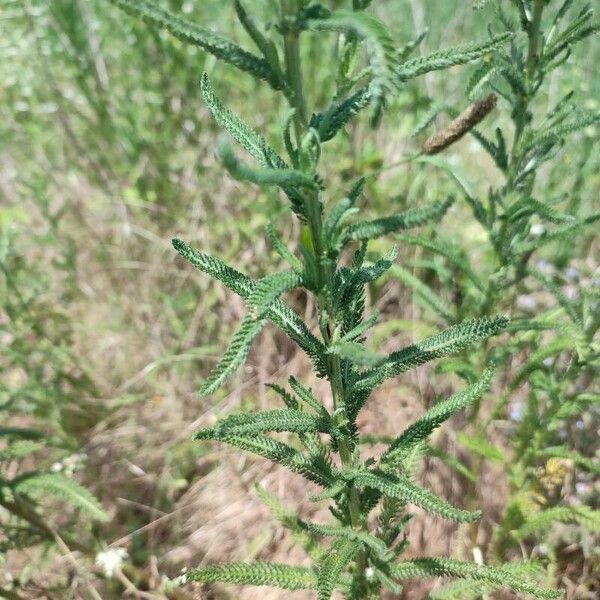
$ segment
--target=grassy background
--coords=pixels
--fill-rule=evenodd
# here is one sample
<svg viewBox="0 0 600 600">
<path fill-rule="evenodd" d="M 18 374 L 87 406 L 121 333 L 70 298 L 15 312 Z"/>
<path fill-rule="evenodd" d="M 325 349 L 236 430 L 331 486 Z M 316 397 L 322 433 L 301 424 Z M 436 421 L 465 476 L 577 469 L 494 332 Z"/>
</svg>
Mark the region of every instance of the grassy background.
<svg viewBox="0 0 600 600">
<path fill-rule="evenodd" d="M 220 93 L 238 113 L 280 145 L 276 124 L 287 108 L 262 87 L 188 46 L 150 29 L 101 0 L 5 0 L 0 7 L 0 151 L 0 225 L 5 263 L 31 307 L 28 319 L 14 324 L 0 311 L 0 334 L 5 347 L 17 345 L 26 359 L 17 364 L 0 361 L 0 376 L 6 384 L 27 386 L 33 413 L 61 438 L 59 453 L 37 457 L 43 467 L 70 454 L 84 452 L 76 476 L 99 497 L 113 519 L 92 533 L 107 545 L 127 547 L 141 589 L 155 585 L 162 575 L 175 576 L 184 565 L 230 559 L 301 557 L 259 502 L 252 486 L 256 480 L 310 511 L 302 483 L 268 465 L 219 448 L 189 441 L 191 431 L 234 409 L 270 406 L 274 401 L 263 384 L 295 374 L 309 378 L 308 366 L 292 345 L 271 328 L 263 333 L 248 364 L 222 393 L 205 402 L 195 392 L 244 314 L 243 302 L 181 263 L 170 246 L 170 239 L 177 236 L 257 277 L 272 269 L 277 260 L 265 241 L 263 227 L 283 209 L 276 195 L 230 180 L 213 158 L 216 128 L 201 100 L 198 82 L 202 71 L 211 73 Z M 332 198 L 355 173 L 372 172 L 366 196 L 374 214 L 442 198 L 453 184 L 433 169 L 413 164 L 392 167 L 420 143 L 410 134 L 432 100 L 465 107 L 464 88 L 471 67 L 460 67 L 410 83 L 395 104 L 382 128 L 374 132 L 360 119 L 345 137 L 327 147 L 323 165 L 331 165 Z M 378 3 L 377 10 L 404 41 L 428 26 L 424 50 L 485 37 L 489 13 L 473 11 L 468 1 L 404 0 Z M 36 598 L 41 585 L 71 581 L 67 597 L 121 597 L 123 582 L 101 581 L 90 559 L 31 553 L 10 553 L 0 572 L 27 580 L 26 597 Z M 422 369 L 377 396 L 364 415 L 364 432 L 395 433 L 434 397 L 452 391 L 455 382 Z M 551 106 L 566 90 L 574 87 L 587 108 L 600 108 L 600 44 L 597 37 L 586 41 L 540 101 Z M 435 325 L 414 302 L 410 291 L 394 281 L 372 289 L 368 301 L 396 321 L 398 331 L 391 344 L 422 337 Z M 421 515 L 411 531 L 415 552 L 460 554 L 465 532 Z M 247 44 L 234 23 L 230 3 L 170 0 L 170 6 Z M 473 141 L 466 139 L 454 146 L 448 158 L 463 169 L 482 192 L 499 177 Z M 583 136 L 542 179 L 553 195 L 567 188 L 591 139 Z M 583 563 L 561 575 L 572 598 L 592 598 L 598 585 L 593 554 L 582 552 Z M 318 40 L 306 46 L 306 78 L 311 81 L 309 106 L 323 106 L 329 87 Z M 482 241 L 464 206 L 456 206 L 443 224 L 447 234 L 460 237 L 469 252 L 481 254 Z M 465 482 L 433 458 L 423 480 L 451 500 L 460 501 Z M 505 485 L 491 467 L 488 481 L 479 485 L 489 531 L 502 509 Z M 590 212 L 598 208 L 599 156 L 590 154 L 580 195 Z M 293 594 L 247 590 L 243 598 L 284 598 Z M 285 238 L 297 240 L 300 227 L 285 219 Z M 506 109 L 497 111 L 486 127 L 508 120 Z M 299 295 L 295 306 L 310 315 L 314 307 Z M 273 2 L 260 0 L 253 9 L 267 15 Z M 423 589 L 408 586 L 405 598 L 422 598 Z M 447 446 L 459 453 L 450 425 Z M 581 257 L 594 270 L 598 255 Z M 200 598 L 226 597 L 197 589 Z"/>
</svg>

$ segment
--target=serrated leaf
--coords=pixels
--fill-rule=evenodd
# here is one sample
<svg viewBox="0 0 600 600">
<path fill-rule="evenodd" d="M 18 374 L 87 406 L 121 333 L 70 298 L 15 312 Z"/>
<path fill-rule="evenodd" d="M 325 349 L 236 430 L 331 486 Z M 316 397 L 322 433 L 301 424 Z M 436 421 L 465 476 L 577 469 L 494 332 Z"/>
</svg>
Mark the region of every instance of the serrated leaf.
<svg viewBox="0 0 600 600">
<path fill-rule="evenodd" d="M 584 505 L 579 506 L 557 506 L 546 509 L 536 513 L 528 513 L 526 522 L 516 530 L 511 532 L 514 537 L 519 540 L 523 540 L 531 535 L 543 533 L 548 530 L 556 523 L 575 523 L 581 525 L 591 532 L 600 533 L 600 511 Z"/>
<path fill-rule="evenodd" d="M 314 190 L 319 190 L 319 185 L 315 179 L 298 170 L 289 168 L 280 167 L 274 168 L 268 167 L 254 168 L 246 165 L 237 159 L 233 152 L 229 143 L 224 140 L 220 140 L 217 151 L 218 156 L 224 166 L 234 179 L 254 183 L 258 185 L 265 186 L 273 185 L 278 186 L 285 190 L 296 187 L 304 187 Z"/>
<path fill-rule="evenodd" d="M 499 567 L 490 567 L 474 563 L 441 557 L 430 558 L 419 558 L 402 562 L 392 566 L 391 571 L 394 578 L 400 580 L 413 578 L 434 577 L 443 576 L 465 578 L 510 588 L 516 591 L 530 594 L 541 599 L 549 599 L 560 598 L 563 594 L 559 591 L 542 588 L 514 574 L 510 570 Z"/>
<path fill-rule="evenodd" d="M 197 268 L 220 281 L 245 300 L 249 298 L 258 283 L 227 265 L 220 260 L 207 254 L 193 249 L 182 241 L 174 239 L 172 243 L 177 252 Z M 314 360 L 316 369 L 319 374 L 324 374 L 326 369 L 325 349 L 320 341 L 315 337 L 302 320 L 291 308 L 281 301 L 277 300 L 270 306 L 267 316 L 307 353 Z"/>
<path fill-rule="evenodd" d="M 227 563 L 227 564 L 208 566 L 187 571 L 181 578 L 182 582 L 188 582 L 193 581 L 209 583 L 217 582 L 259 586 L 270 586 L 289 590 L 312 589 L 317 588 L 317 579 L 313 570 L 308 568 L 274 563 Z"/>
<path fill-rule="evenodd" d="M 374 552 L 381 560 L 388 560 L 391 556 L 391 551 L 381 539 L 364 531 L 357 530 L 348 526 L 321 524 L 303 521 L 302 526 L 305 530 L 317 535 L 325 537 L 344 538 L 357 541 Z"/>
<path fill-rule="evenodd" d="M 222 103 L 216 95 L 205 72 L 202 76 L 200 85 L 203 98 L 218 124 L 224 129 L 228 131 L 235 141 L 239 143 L 249 154 L 255 158 L 262 167 L 269 169 L 287 169 L 288 165 L 266 141 L 263 137 L 245 123 Z M 286 184 L 283 189 L 290 200 L 293 210 L 299 217 L 304 218 L 304 203 L 300 192 L 292 186 Z"/>
<path fill-rule="evenodd" d="M 445 202 L 434 202 L 419 208 L 409 209 L 399 214 L 364 222 L 357 223 L 349 226 L 344 235 L 351 240 L 371 240 L 393 232 L 399 231 L 431 223 L 442 217 L 453 203 L 455 201 L 450 195 Z"/>
<path fill-rule="evenodd" d="M 254 434 L 250 436 L 227 435 L 223 436 L 218 433 L 216 429 L 205 429 L 195 434 L 194 439 L 211 440 L 219 441 L 266 458 L 291 470 L 322 486 L 327 487 L 333 484 L 334 478 L 331 466 L 326 458 L 318 455 L 306 456 L 297 450 L 288 445 L 273 439 L 267 436 Z"/>
<path fill-rule="evenodd" d="M 108 516 L 97 499 L 85 488 L 73 480 L 60 473 L 41 473 L 27 475 L 15 481 L 11 486 L 15 493 L 37 498 L 44 497 L 49 495 L 59 497 L 72 506 L 78 508 L 94 519 L 100 521 L 109 521 Z"/>
<path fill-rule="evenodd" d="M 455 508 L 429 491 L 416 485 L 405 476 L 394 476 L 387 473 L 359 472 L 354 479 L 354 484 L 374 489 L 387 496 L 398 499 L 404 502 L 413 504 L 422 508 L 426 511 L 457 522 L 472 522 L 479 519 L 481 515 L 480 511 L 472 512 Z"/>
<path fill-rule="evenodd" d="M 393 41 L 385 25 L 375 17 L 363 12 L 339 10 L 333 12 L 325 18 L 311 21 L 311 28 L 318 30 L 323 30 L 354 34 L 365 42 L 371 74 L 371 78 L 368 90 L 368 96 L 369 102 L 372 107 L 372 122 L 377 124 L 384 108 L 388 103 L 397 86 L 394 75 L 399 63 L 399 58 Z M 357 99 L 364 98 L 363 92 Z"/>
<path fill-rule="evenodd" d="M 262 486 L 257 485 L 256 490 L 263 503 L 267 506 L 277 520 L 282 523 L 285 527 L 291 531 L 295 541 L 302 547 L 313 560 L 317 561 L 321 560 L 326 551 L 319 541 L 319 536 L 308 531 L 305 526 L 305 522 L 299 516 L 296 511 L 283 504 L 277 497 Z"/>
<path fill-rule="evenodd" d="M 344 538 L 335 541 L 319 565 L 317 586 L 318 592 L 318 600 L 331 600 L 333 592 L 338 583 L 343 572 L 359 551 L 361 544 L 355 540 Z"/>
<path fill-rule="evenodd" d="M 266 322 L 263 318 L 256 319 L 251 315 L 247 315 L 244 319 L 239 329 L 234 335 L 223 357 L 208 379 L 204 381 L 199 391 L 200 396 L 206 396 L 213 393 L 222 386 L 225 382 L 245 361 L 248 355 L 252 343 L 255 337 L 260 333 Z"/>
<path fill-rule="evenodd" d="M 369 92 L 369 88 L 362 88 L 343 100 L 332 102 L 328 108 L 322 113 L 315 114 L 311 117 L 310 126 L 317 130 L 321 142 L 325 142 L 333 139 L 342 128 L 357 114 L 363 109 L 369 105 L 371 98 Z"/>
<path fill-rule="evenodd" d="M 394 377 L 410 369 L 423 364 L 433 359 L 457 352 L 469 345 L 497 334 L 507 327 L 509 321 L 505 316 L 489 317 L 467 321 L 451 327 L 438 334 L 389 355 L 383 364 L 363 374 L 354 389 L 372 389 L 387 378 Z"/>
<path fill-rule="evenodd" d="M 467 63 L 477 59 L 497 49 L 509 40 L 513 36 L 509 31 L 495 36 L 489 40 L 484 42 L 475 42 L 445 49 L 435 52 L 427 56 L 409 60 L 402 64 L 395 72 L 395 76 L 401 83 L 423 74 L 433 71 Z"/>
<path fill-rule="evenodd" d="M 195 434 L 195 439 L 204 439 L 223 438 L 231 436 L 244 436 L 267 432 L 292 432 L 301 433 L 320 432 L 325 433 L 329 432 L 331 425 L 328 419 L 321 416 L 317 417 L 301 411 L 288 408 L 284 409 L 275 409 L 268 411 L 254 412 L 231 415 L 219 421 L 215 427 L 208 430 L 201 430 Z"/>
<path fill-rule="evenodd" d="M 454 581 L 433 590 L 429 594 L 430 600 L 478 600 L 484 594 L 489 594 L 503 587 L 501 584 L 486 582 L 480 580 L 468 579 L 464 579 Z M 527 579 L 538 580 L 544 578 L 545 572 L 541 565 L 535 561 L 527 561 L 525 562 L 508 562 L 502 565 L 502 569 L 512 575 Z"/>
<path fill-rule="evenodd" d="M 488 389 L 495 371 L 494 367 L 488 367 L 480 379 L 475 383 L 464 390 L 436 404 L 426 412 L 424 416 L 420 418 L 412 424 L 398 437 L 392 442 L 381 459 L 382 464 L 395 464 L 405 451 L 414 445 L 428 438 L 432 432 L 455 413 L 465 408 L 480 398 Z"/>
<path fill-rule="evenodd" d="M 458 247 L 453 244 L 449 244 L 441 239 L 431 239 L 421 236 L 404 234 L 397 237 L 397 240 L 413 245 L 428 249 L 435 253 L 445 257 L 453 266 L 463 272 L 475 285 L 482 292 L 486 291 L 486 287 L 479 277 L 471 267 L 463 251 Z"/>
<path fill-rule="evenodd" d="M 272 222 L 271 222 L 266 225 L 265 232 L 270 243 L 279 256 L 288 262 L 296 271 L 301 272 L 303 268 L 302 262 L 289 250 L 277 233 Z"/>
<path fill-rule="evenodd" d="M 433 309 L 433 311 L 441 315 L 446 320 L 451 322 L 455 318 L 452 310 L 442 299 L 417 277 L 399 265 L 393 265 L 390 271 L 391 275 L 413 290 L 416 295 L 417 302 L 427 308 Z"/>
<path fill-rule="evenodd" d="M 143 0 L 109 0 L 114 4 L 131 14 L 142 18 L 152 25 L 165 29 L 177 38 L 185 42 L 198 46 L 217 57 L 258 78 L 266 81 L 276 90 L 281 89 L 281 81 L 276 77 L 267 61 L 243 49 L 227 39 L 213 32 L 187 20 L 153 3 Z"/>
<path fill-rule="evenodd" d="M 498 69 L 497 65 L 491 60 L 484 60 L 478 68 L 473 73 L 469 79 L 466 89 L 466 94 L 469 100 L 474 100 L 481 94 L 483 89 L 486 85 L 493 77 L 497 73 Z"/>
<path fill-rule="evenodd" d="M 503 452 L 484 438 L 480 436 L 467 435 L 461 432 L 457 436 L 458 442 L 467 450 L 493 462 L 504 464 L 505 462 L 505 457 Z"/>
<path fill-rule="evenodd" d="M 284 293 L 289 291 L 302 284 L 302 277 L 297 271 L 285 271 L 268 275 L 258 281 L 248 299 L 248 302 L 252 309 L 252 314 L 254 318 L 260 318 L 264 317 L 275 300 L 276 300 Z"/>
</svg>

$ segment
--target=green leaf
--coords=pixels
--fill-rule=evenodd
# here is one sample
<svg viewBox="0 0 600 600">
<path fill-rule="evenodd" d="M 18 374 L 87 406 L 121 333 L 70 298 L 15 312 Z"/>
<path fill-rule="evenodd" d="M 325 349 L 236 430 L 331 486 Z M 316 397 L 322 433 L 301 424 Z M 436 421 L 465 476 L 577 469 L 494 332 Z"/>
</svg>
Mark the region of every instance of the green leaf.
<svg viewBox="0 0 600 600">
<path fill-rule="evenodd" d="M 480 96 L 484 88 L 498 71 L 498 66 L 491 60 L 484 60 L 478 68 L 473 73 L 469 79 L 466 89 L 466 93 L 469 100 L 474 100 L 479 96 Z"/>
<path fill-rule="evenodd" d="M 313 360 L 318 373 L 323 375 L 326 370 L 325 348 L 297 314 L 282 301 L 277 300 L 270 306 L 267 316 L 307 353 Z M 222 282 L 230 289 L 244 299 L 248 300 L 258 283 L 227 265 L 220 260 L 207 254 L 193 249 L 182 241 L 175 239 L 171 242 L 175 249 L 187 260 L 198 269 Z"/>
<path fill-rule="evenodd" d="M 205 72 L 202 76 L 200 85 L 203 98 L 220 127 L 228 131 L 235 141 L 239 143 L 249 154 L 255 158 L 262 167 L 269 169 L 287 169 L 288 165 L 266 141 L 263 137 L 245 123 L 236 115 L 224 106 L 216 95 Z M 304 218 L 304 202 L 302 196 L 298 190 L 292 186 L 286 185 L 283 189 L 290 200 L 293 210 L 299 217 Z"/>
<path fill-rule="evenodd" d="M 302 276 L 295 271 L 285 271 L 268 275 L 258 281 L 253 291 L 248 298 L 248 302 L 252 308 L 252 314 L 254 318 L 260 318 L 264 317 L 273 303 L 283 294 L 302 284 Z"/>
<path fill-rule="evenodd" d="M 457 436 L 457 439 L 464 448 L 488 460 L 501 464 L 505 464 L 505 457 L 502 451 L 493 445 L 487 440 L 480 436 L 469 435 L 459 432 Z"/>
<path fill-rule="evenodd" d="M 342 538 L 357 541 L 374 552 L 381 560 L 389 560 L 391 557 L 391 551 L 387 546 L 383 540 L 367 532 L 354 529 L 348 526 L 321 524 L 303 521 L 302 526 L 305 530 L 310 532 L 319 536 Z"/>
<path fill-rule="evenodd" d="M 394 75 L 399 65 L 399 58 L 393 41 L 385 25 L 374 16 L 362 12 L 339 10 L 322 19 L 315 19 L 311 21 L 311 28 L 318 30 L 334 31 L 353 34 L 364 41 L 367 52 L 371 75 L 368 93 L 369 102 L 372 107 L 372 122 L 377 123 L 385 106 L 389 103 L 390 97 L 395 93 L 397 86 Z M 356 97 L 361 103 L 364 93 Z"/>
<path fill-rule="evenodd" d="M 364 108 L 369 105 L 371 98 L 369 93 L 369 89 L 366 87 L 360 89 L 350 96 L 341 101 L 335 101 L 331 103 L 323 113 L 314 114 L 311 118 L 310 126 L 317 130 L 321 142 L 325 142 L 333 139 L 342 128 L 357 114 Z"/>
<path fill-rule="evenodd" d="M 513 36 L 509 31 L 492 37 L 489 41 L 481 42 L 475 42 L 464 45 L 441 50 L 424 57 L 412 59 L 402 64 L 395 72 L 395 76 L 401 83 L 418 76 L 435 70 L 444 69 L 456 65 L 465 64 L 492 52 L 501 46 Z"/>
<path fill-rule="evenodd" d="M 273 72 L 267 61 L 241 48 L 229 40 L 209 30 L 190 22 L 171 12 L 145 0 L 109 0 L 114 4 L 131 14 L 142 18 L 151 25 L 167 30 L 175 37 L 185 42 L 198 46 L 218 58 L 233 65 L 239 69 L 267 82 L 276 90 L 281 89 L 281 81 Z"/>
<path fill-rule="evenodd" d="M 16 439 L 31 440 L 40 440 L 46 437 L 44 432 L 34 429 L 30 428 L 14 427 L 0 427 L 0 437 L 4 437 Z"/>
<path fill-rule="evenodd" d="M 37 498 L 42 498 L 49 495 L 59 497 L 72 506 L 81 510 L 94 519 L 100 521 L 108 521 L 109 519 L 98 500 L 86 489 L 73 480 L 60 473 L 40 473 L 38 474 L 29 474 L 14 481 L 11 487 L 15 493 Z"/>
<path fill-rule="evenodd" d="M 392 443 L 386 451 L 381 460 L 381 464 L 396 464 L 404 452 L 416 444 L 428 438 L 432 432 L 455 413 L 465 408 L 480 398 L 488 390 L 495 371 L 493 367 L 488 367 L 480 379 L 475 383 L 464 390 L 446 399 L 439 402 L 427 411 L 425 415 L 412 424 L 398 437 Z"/>
<path fill-rule="evenodd" d="M 283 189 L 295 187 L 304 187 L 314 190 L 320 190 L 319 185 L 316 180 L 300 171 L 289 168 L 273 168 L 269 167 L 253 168 L 246 165 L 237 159 L 233 152 L 229 143 L 222 139 L 219 143 L 217 151 L 219 158 L 227 170 L 236 180 L 243 181 L 247 181 L 261 186 L 276 185 Z"/>
<path fill-rule="evenodd" d="M 469 562 L 440 557 L 433 558 L 418 558 L 393 565 L 391 571 L 394 578 L 399 580 L 415 578 L 448 576 L 470 579 L 513 589 L 515 591 L 530 594 L 541 599 L 548 599 L 561 598 L 563 592 L 542 588 L 512 573 L 509 568 L 497 567 L 490 567 Z"/>
<path fill-rule="evenodd" d="M 428 249 L 448 259 L 451 265 L 464 273 L 475 285 L 480 291 L 485 292 L 486 287 L 479 277 L 472 269 L 463 251 L 457 245 L 446 242 L 440 239 L 431 239 L 421 236 L 404 234 L 397 237 L 398 241 Z"/>
<path fill-rule="evenodd" d="M 453 203 L 454 200 L 450 195 L 445 202 L 434 202 L 419 208 L 409 209 L 399 214 L 364 222 L 357 223 L 349 226 L 345 233 L 348 238 L 354 240 L 370 240 L 380 237 L 389 233 L 408 229 L 433 222 L 441 218 Z"/>
<path fill-rule="evenodd" d="M 319 415 L 326 417 L 328 414 L 325 408 L 310 389 L 305 386 L 293 376 L 290 376 L 289 381 L 290 386 L 299 398 L 309 406 L 313 408 Z"/>
<path fill-rule="evenodd" d="M 201 430 L 195 434 L 195 439 L 206 439 L 223 438 L 231 436 L 244 436 L 267 432 L 289 432 L 304 433 L 317 432 L 328 433 L 332 424 L 323 417 L 316 417 L 302 411 L 287 408 L 267 411 L 244 413 L 236 415 L 231 415 L 219 421 L 214 428 L 207 430 Z"/>
<path fill-rule="evenodd" d="M 438 334 L 389 355 L 385 360 L 382 365 L 364 373 L 355 386 L 355 389 L 371 389 L 386 379 L 395 376 L 429 361 L 461 350 L 474 342 L 482 340 L 497 334 L 508 326 L 508 317 L 500 316 L 469 320 L 451 327 Z"/>
<path fill-rule="evenodd" d="M 356 365 L 372 367 L 380 364 L 385 357 L 370 350 L 361 343 L 350 341 L 341 341 L 330 346 L 328 352 L 348 361 Z"/>
<path fill-rule="evenodd" d="M 354 479 L 355 484 L 377 490 L 384 495 L 392 498 L 396 498 L 404 502 L 413 504 L 422 508 L 426 511 L 457 522 L 472 522 L 481 518 L 481 511 L 471 512 L 455 508 L 429 491 L 414 484 L 407 477 L 369 471 L 370 472 L 359 472 Z"/>
<path fill-rule="evenodd" d="M 375 281 L 391 268 L 397 256 L 397 248 L 394 247 L 384 256 L 380 258 L 374 263 L 368 266 L 355 269 L 350 279 L 350 287 L 353 288 L 360 285 L 364 285 L 369 283 Z"/>
<path fill-rule="evenodd" d="M 288 445 L 264 435 L 255 435 L 247 436 L 229 435 L 223 436 L 218 433 L 216 429 L 204 429 L 195 434 L 194 439 L 211 440 L 219 441 L 266 458 L 291 470 L 324 487 L 330 487 L 335 481 L 331 466 L 323 456 L 315 455 L 307 457 L 297 450 Z"/>
<path fill-rule="evenodd" d="M 234 335 L 226 352 L 218 365 L 213 371 L 208 379 L 203 382 L 199 392 L 201 396 L 206 396 L 213 393 L 222 386 L 235 370 L 244 363 L 248 355 L 252 343 L 254 339 L 260 332 L 266 323 L 265 319 L 256 319 L 251 314 L 244 318 L 239 330 Z"/>
<path fill-rule="evenodd" d="M 279 256 L 288 262 L 296 271 L 301 272 L 303 268 L 302 262 L 290 251 L 278 235 L 272 222 L 267 224 L 265 229 L 268 240 Z"/>
<path fill-rule="evenodd" d="M 489 594 L 503 587 L 501 584 L 472 579 L 458 579 L 431 591 L 428 597 L 431 600 L 479 600 L 483 594 Z M 526 579 L 540 580 L 544 577 L 545 571 L 537 561 L 525 561 L 523 562 L 510 562 L 506 563 L 501 566 L 502 570 L 507 572 L 514 576 Z"/>
<path fill-rule="evenodd" d="M 21 439 L 9 443 L 7 446 L 0 449 L 0 461 L 9 461 L 22 459 L 41 450 L 47 448 L 44 443 L 39 441 L 26 439 Z"/>
<path fill-rule="evenodd" d="M 325 555 L 319 566 L 317 586 L 318 592 L 318 600 L 330 600 L 344 570 L 357 554 L 361 547 L 360 543 L 355 540 L 346 538 L 342 538 L 335 541 L 329 550 Z"/>
<path fill-rule="evenodd" d="M 442 157 L 436 156 L 419 156 L 412 159 L 416 162 L 420 162 L 427 163 L 442 169 L 452 177 L 462 191 L 468 198 L 472 199 L 476 198 L 476 194 L 472 188 L 466 175 L 462 171 Z"/>
<path fill-rule="evenodd" d="M 579 506 L 557 506 L 546 509 L 536 513 L 528 513 L 526 521 L 521 527 L 511 532 L 514 537 L 519 540 L 523 540 L 534 534 L 539 535 L 544 533 L 557 523 L 573 523 L 581 525 L 588 531 L 597 533 L 600 532 L 600 511 L 584 505 Z"/>
<path fill-rule="evenodd" d="M 262 501 L 270 510 L 275 518 L 291 531 L 295 541 L 302 547 L 313 560 L 317 561 L 321 560 L 326 551 L 319 541 L 320 536 L 309 531 L 306 527 L 306 523 L 299 516 L 296 511 L 286 506 L 274 495 L 262 486 L 257 484 L 256 487 L 257 492 Z"/>
<path fill-rule="evenodd" d="M 571 240 L 577 233 L 600 219 L 600 212 L 584 219 L 558 227 L 555 229 L 546 232 L 536 239 L 524 242 L 515 246 L 515 254 L 526 254 L 540 248 L 544 245 L 550 242 L 564 240 Z"/>
<path fill-rule="evenodd" d="M 264 167 L 279 168 L 287 168 L 287 164 L 269 145 L 263 137 L 253 129 L 247 125 L 236 115 L 227 108 L 223 104 L 215 94 L 207 74 L 203 73 L 200 84 L 203 98 L 220 127 L 228 131 L 236 142 L 237 142 Z"/>
<path fill-rule="evenodd" d="M 190 570 L 183 575 L 181 579 L 182 583 L 194 581 L 208 583 L 220 582 L 244 585 L 265 586 L 276 587 L 289 590 L 316 589 L 317 585 L 317 579 L 313 570 L 303 567 L 272 563 L 227 563 L 227 564 L 208 566 Z"/>
</svg>

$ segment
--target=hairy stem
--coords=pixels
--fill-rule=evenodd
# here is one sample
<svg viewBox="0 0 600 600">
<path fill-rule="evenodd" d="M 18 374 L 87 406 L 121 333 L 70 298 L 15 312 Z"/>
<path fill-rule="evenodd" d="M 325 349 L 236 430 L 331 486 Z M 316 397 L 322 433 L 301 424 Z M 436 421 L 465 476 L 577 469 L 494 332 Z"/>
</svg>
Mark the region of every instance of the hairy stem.
<svg viewBox="0 0 600 600">
<path fill-rule="evenodd" d="M 335 273 L 335 266 L 326 258 L 322 229 L 322 209 L 318 192 L 308 192 L 305 197 L 305 205 L 307 221 L 317 265 L 318 304 L 320 312 L 327 311 L 328 318 L 327 327 L 321 332 L 327 345 L 331 344 L 331 336 L 337 325 L 337 316 L 330 298 L 328 283 L 332 281 Z M 307 128 L 307 113 L 304 94 L 298 32 L 290 28 L 299 6 L 297 0 L 281 0 L 282 17 L 286 28 L 284 36 L 284 53 L 287 79 L 292 92 L 292 103 L 295 110 L 294 127 L 297 142 L 299 145 Z M 328 379 L 330 384 L 334 408 L 340 420 L 345 420 L 345 392 L 341 369 L 340 357 L 331 354 L 328 359 Z M 348 513 L 352 528 L 363 529 L 358 491 L 353 485 L 349 491 L 348 504 Z M 337 441 L 341 462 L 344 467 L 354 466 L 350 440 L 342 438 Z M 361 551 L 357 558 L 357 573 L 359 589 L 366 590 L 367 584 L 364 576 L 367 560 L 365 552 Z"/>
<path fill-rule="evenodd" d="M 286 73 L 287 78 L 291 91 L 291 102 L 295 110 L 294 123 L 297 144 L 300 144 L 302 137 L 302 133 L 307 124 L 307 114 L 304 95 L 299 42 L 299 32 L 295 30 L 294 23 L 299 9 L 298 0 L 281 0 L 281 9 L 284 32 L 284 54 Z"/>
</svg>

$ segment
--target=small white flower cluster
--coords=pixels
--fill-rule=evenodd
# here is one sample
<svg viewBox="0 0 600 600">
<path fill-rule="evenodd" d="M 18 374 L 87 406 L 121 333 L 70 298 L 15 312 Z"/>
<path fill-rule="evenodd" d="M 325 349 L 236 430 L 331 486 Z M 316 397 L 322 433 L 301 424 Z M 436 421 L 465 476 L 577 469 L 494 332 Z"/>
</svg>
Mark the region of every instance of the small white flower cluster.
<svg viewBox="0 0 600 600">
<path fill-rule="evenodd" d="M 111 578 L 120 570 L 123 563 L 128 557 L 128 551 L 124 548 L 119 547 L 112 549 L 108 549 L 97 554 L 95 559 L 95 563 L 103 572 L 106 577 Z"/>
<path fill-rule="evenodd" d="M 86 453 L 79 453 L 68 456 L 64 460 L 53 463 L 50 468 L 54 473 L 63 472 L 68 477 L 72 477 L 75 472 L 81 470 L 83 464 L 87 458 Z"/>
</svg>

